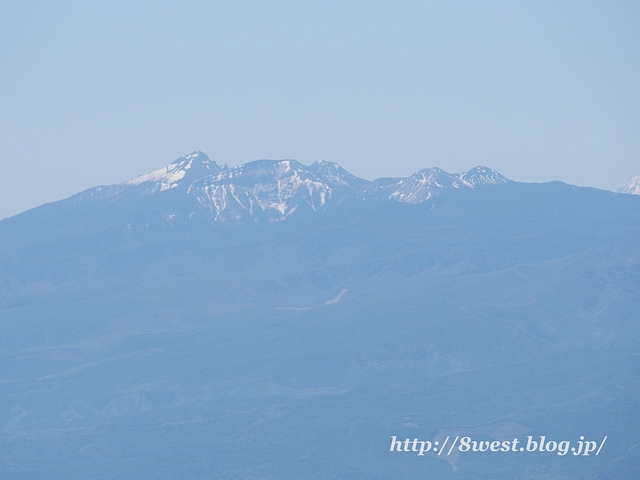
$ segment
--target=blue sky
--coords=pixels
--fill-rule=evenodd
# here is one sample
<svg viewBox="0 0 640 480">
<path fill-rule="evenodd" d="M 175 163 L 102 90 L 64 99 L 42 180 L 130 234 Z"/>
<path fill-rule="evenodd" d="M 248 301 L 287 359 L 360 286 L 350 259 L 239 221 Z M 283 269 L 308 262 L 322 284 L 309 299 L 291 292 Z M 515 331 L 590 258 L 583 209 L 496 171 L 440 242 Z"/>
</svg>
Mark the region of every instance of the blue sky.
<svg viewBox="0 0 640 480">
<path fill-rule="evenodd" d="M 257 159 L 293 158 L 307 164 L 319 159 L 337 162 L 360 177 L 403 176 L 433 165 L 455 173 L 483 164 L 515 180 L 534 183 L 555 180 L 613 190 L 640 171 L 640 2 L 455 2 L 305 2 L 85 2 L 4 1 L 0 3 L 0 219 L 100 184 L 117 183 L 162 166 L 191 151 L 202 150 L 219 163 L 235 165 Z"/>
</svg>

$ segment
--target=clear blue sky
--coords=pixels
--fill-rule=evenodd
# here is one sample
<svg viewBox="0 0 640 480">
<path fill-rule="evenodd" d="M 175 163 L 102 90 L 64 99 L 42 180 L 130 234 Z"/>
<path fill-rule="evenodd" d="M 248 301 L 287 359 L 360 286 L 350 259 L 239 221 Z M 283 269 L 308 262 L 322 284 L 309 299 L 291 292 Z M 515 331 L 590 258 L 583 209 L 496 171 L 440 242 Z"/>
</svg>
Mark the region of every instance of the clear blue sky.
<svg viewBox="0 0 640 480">
<path fill-rule="evenodd" d="M 235 165 L 257 159 L 293 158 L 307 164 L 319 159 L 337 162 L 360 177 L 405 176 L 425 167 L 438 166 L 450 172 L 461 172 L 480 164 L 492 167 L 513 180 L 532 182 L 556 180 L 614 190 L 632 175 L 640 175 L 640 2 L 534 1 L 353 2 L 345 1 L 154 2 L 116 1 L 39 2 L 2 0 L 0 12 L 0 219 L 100 184 L 117 183 L 162 166 L 191 151 L 202 150 L 219 163 Z"/>
</svg>

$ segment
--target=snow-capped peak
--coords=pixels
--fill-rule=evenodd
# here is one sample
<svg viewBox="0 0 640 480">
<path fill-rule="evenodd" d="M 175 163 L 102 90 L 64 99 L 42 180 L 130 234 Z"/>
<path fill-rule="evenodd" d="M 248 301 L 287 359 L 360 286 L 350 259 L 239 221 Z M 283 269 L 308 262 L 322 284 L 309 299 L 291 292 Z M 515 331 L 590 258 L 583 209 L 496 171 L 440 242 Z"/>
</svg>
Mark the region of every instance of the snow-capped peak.
<svg viewBox="0 0 640 480">
<path fill-rule="evenodd" d="M 640 176 L 635 176 L 630 178 L 628 182 L 627 182 L 621 187 L 616 192 L 638 195 L 640 195 Z"/>
<path fill-rule="evenodd" d="M 255 219 L 265 219 L 269 221 L 282 220 L 298 210 L 309 208 L 315 211 L 325 208 L 328 202 L 336 201 L 346 193 L 336 194 L 337 188 L 333 180 L 294 160 L 259 160 L 223 170 L 215 175 L 206 176 L 192 186 L 190 192 L 196 194 L 198 202 L 212 214 L 219 221 L 233 220 L 249 216 Z"/>
<path fill-rule="evenodd" d="M 464 173 L 458 175 L 463 183 L 471 187 L 478 185 L 496 185 L 510 181 L 495 170 L 482 166 L 478 166 Z"/>
<path fill-rule="evenodd" d="M 359 194 L 360 198 L 373 199 L 393 200 L 404 203 L 421 203 L 439 194 L 442 190 L 450 188 L 458 189 L 463 188 L 472 188 L 482 185 L 495 185 L 510 181 L 497 172 L 486 167 L 479 166 L 467 172 L 456 174 L 450 174 L 437 167 L 422 169 L 410 177 L 400 178 L 382 178 L 374 181 Z"/>
<path fill-rule="evenodd" d="M 219 172 L 227 166 L 225 165 L 221 167 L 211 160 L 202 152 L 197 151 L 178 159 L 165 167 L 137 177 L 126 182 L 125 186 L 137 186 L 143 184 L 148 184 L 148 193 L 152 193 L 157 190 L 162 191 L 176 187 L 181 180 L 188 176 L 190 181 L 194 181 L 207 175 L 214 174 Z"/>
</svg>

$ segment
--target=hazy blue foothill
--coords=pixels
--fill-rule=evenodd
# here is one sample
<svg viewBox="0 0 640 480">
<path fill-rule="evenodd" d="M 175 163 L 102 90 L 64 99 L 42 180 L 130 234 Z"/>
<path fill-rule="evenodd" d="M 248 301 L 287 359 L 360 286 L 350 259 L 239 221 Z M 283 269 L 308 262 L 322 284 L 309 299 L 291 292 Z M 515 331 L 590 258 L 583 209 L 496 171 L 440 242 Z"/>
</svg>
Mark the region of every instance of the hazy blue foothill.
<svg viewBox="0 0 640 480">
<path fill-rule="evenodd" d="M 640 325 L 640 196 L 576 187 L 562 183 L 518 184 L 485 167 L 457 175 L 430 168 L 403 179 L 361 180 L 329 162 L 258 161 L 229 169 L 196 152 L 158 171 L 123 184 L 92 189 L 62 201 L 45 205 L 0 222 L 0 474 L 1 478 L 363 478 L 637 478 L 640 474 Z M 439 435 L 461 434 L 484 440 L 546 435 L 549 439 L 577 441 L 579 436 L 608 440 L 599 457 L 561 457 L 551 454 L 464 454 L 448 459 L 389 451 L 391 435 L 429 440 Z"/>
</svg>

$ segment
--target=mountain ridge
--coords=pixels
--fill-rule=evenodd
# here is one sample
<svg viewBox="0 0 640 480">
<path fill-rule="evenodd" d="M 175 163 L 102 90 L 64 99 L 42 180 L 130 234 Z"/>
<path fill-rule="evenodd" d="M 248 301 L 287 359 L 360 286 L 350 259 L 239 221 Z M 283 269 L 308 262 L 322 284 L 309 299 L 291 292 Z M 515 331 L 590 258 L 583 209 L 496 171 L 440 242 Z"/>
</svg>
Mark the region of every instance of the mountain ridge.
<svg viewBox="0 0 640 480">
<path fill-rule="evenodd" d="M 336 163 L 318 160 L 307 166 L 295 160 L 256 160 L 233 167 L 218 164 L 202 152 L 196 151 L 176 160 L 167 166 L 133 178 L 118 184 L 97 186 L 60 201 L 77 205 L 105 201 L 125 205 L 132 198 L 152 197 L 165 204 L 165 195 L 168 210 L 180 203 L 184 205 L 178 211 L 166 213 L 171 220 L 178 214 L 189 219 L 204 217 L 219 223 L 240 222 L 244 221 L 265 222 L 282 221 L 302 211 L 318 212 L 337 205 L 349 199 L 376 201 L 392 201 L 418 204 L 437 196 L 447 189 L 466 189 L 500 184 L 511 181 L 494 170 L 480 166 L 463 173 L 451 174 L 437 167 L 423 169 L 408 177 L 382 178 L 370 181 L 355 176 Z"/>
</svg>

